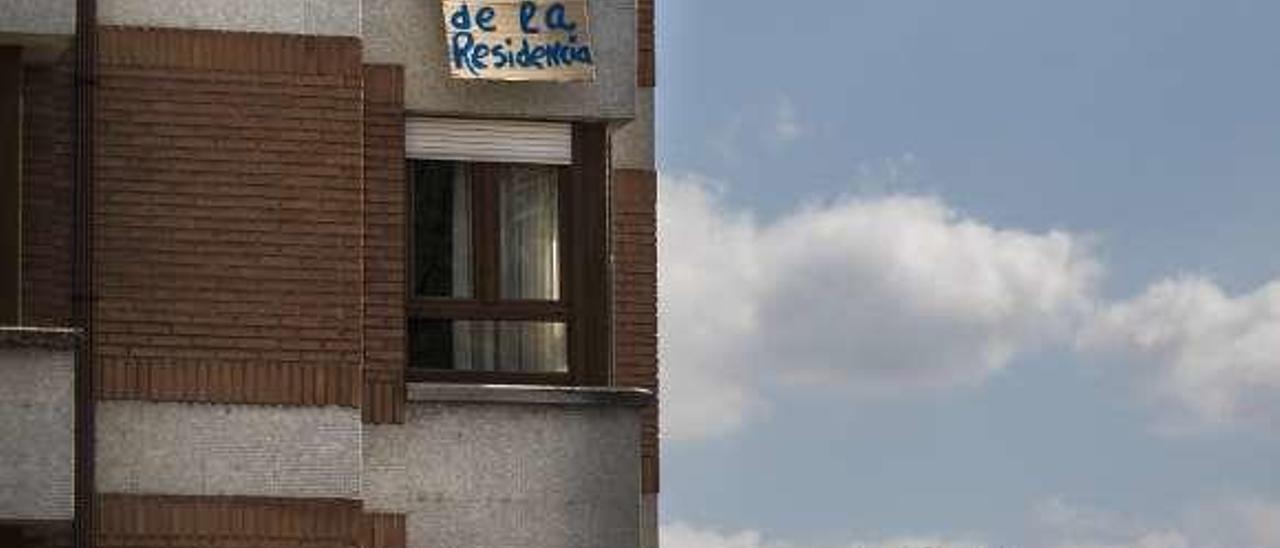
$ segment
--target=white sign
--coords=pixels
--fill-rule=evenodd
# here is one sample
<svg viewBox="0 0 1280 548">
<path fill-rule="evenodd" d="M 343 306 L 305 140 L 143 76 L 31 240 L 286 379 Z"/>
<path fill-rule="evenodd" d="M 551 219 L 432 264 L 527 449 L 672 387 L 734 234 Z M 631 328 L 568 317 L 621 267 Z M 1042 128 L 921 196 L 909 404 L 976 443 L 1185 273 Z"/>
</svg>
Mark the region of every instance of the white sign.
<svg viewBox="0 0 1280 548">
<path fill-rule="evenodd" d="M 594 79 L 595 61 L 588 24 L 587 0 L 442 0 L 451 75 L 455 78 L 518 81 L 580 81 Z"/>
</svg>

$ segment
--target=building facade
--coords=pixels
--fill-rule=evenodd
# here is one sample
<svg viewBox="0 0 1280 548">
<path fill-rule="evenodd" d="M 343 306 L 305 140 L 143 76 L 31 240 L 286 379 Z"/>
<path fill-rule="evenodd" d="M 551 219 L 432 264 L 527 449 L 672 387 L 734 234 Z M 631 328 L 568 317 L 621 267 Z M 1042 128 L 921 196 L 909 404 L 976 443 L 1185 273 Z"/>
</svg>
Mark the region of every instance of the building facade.
<svg viewBox="0 0 1280 548">
<path fill-rule="evenodd" d="M 205 547 L 655 547 L 658 481 L 653 0 L 0 0 L 0 436 L 0 546 Z"/>
</svg>

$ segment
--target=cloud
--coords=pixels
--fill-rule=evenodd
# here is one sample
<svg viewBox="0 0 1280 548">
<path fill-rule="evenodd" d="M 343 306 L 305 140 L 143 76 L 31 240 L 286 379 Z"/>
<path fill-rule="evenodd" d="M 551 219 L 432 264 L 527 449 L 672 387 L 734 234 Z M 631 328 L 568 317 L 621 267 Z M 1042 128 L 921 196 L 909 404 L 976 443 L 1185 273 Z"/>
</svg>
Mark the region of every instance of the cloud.
<svg viewBox="0 0 1280 548">
<path fill-rule="evenodd" d="M 1017 546 L 1030 548 L 1280 548 L 1280 503 L 1254 497 L 1234 497 L 1196 505 L 1171 522 L 1149 525 L 1134 518 L 1073 504 L 1056 497 L 1036 506 L 1029 516 L 1037 538 Z M 766 539 L 761 533 L 751 530 L 724 532 L 674 521 L 661 527 L 661 543 L 664 548 L 819 548 L 775 539 Z M 856 540 L 835 545 L 839 548 L 995 548 L 1011 544 L 979 542 L 945 535 L 891 537 L 880 540 Z"/>
<path fill-rule="evenodd" d="M 706 146 L 722 161 L 728 163 L 736 163 L 740 161 L 740 143 L 746 119 L 742 113 L 736 113 L 708 137 Z"/>
<path fill-rule="evenodd" d="M 1113 368 L 1161 412 L 1156 425 L 1166 432 L 1200 431 L 1248 424 L 1265 426 L 1280 421 L 1280 279 L 1243 295 L 1230 295 L 1206 278 L 1187 276 L 1159 281 L 1134 298 L 1107 303 L 1097 300 L 1094 287 L 1103 269 L 1084 236 L 1056 231 L 1040 233 L 997 227 L 957 212 L 937 198 L 902 194 L 852 196 L 804 207 L 766 221 L 727 203 L 725 185 L 699 176 L 662 176 L 659 206 L 659 252 L 665 436 L 676 441 L 728 435 L 770 409 L 769 402 L 782 390 L 817 387 L 859 401 L 977 385 L 1008 367 L 1018 355 L 1073 341 L 1082 357 L 1115 359 L 1126 366 Z"/>
<path fill-rule="evenodd" d="M 664 178 L 660 189 L 659 222 L 660 343 L 663 365 L 660 369 L 663 392 L 662 423 L 665 435 L 676 440 L 718 435 L 735 430 L 763 406 L 740 376 L 745 364 L 733 362 L 726 348 L 760 329 L 751 297 L 744 292 L 755 286 L 758 275 L 753 244 L 758 236 L 754 221 L 745 213 L 724 212 L 716 200 L 711 181 L 693 178 L 675 179 Z"/>
<path fill-rule="evenodd" d="M 800 138 L 806 133 L 800 122 L 794 103 L 789 96 L 781 96 L 776 105 L 773 133 L 776 140 L 785 143 L 791 142 Z"/>
<path fill-rule="evenodd" d="M 1039 528 L 1048 532 L 1055 536 L 1071 536 L 1091 538 L 1098 538 L 1130 536 L 1142 530 L 1141 525 L 1127 518 L 1103 511 L 1074 504 L 1061 497 L 1052 497 L 1037 504 L 1032 508 L 1031 515 L 1033 523 Z"/>
<path fill-rule="evenodd" d="M 758 532 L 752 531 L 745 531 L 734 533 L 722 533 L 708 529 L 698 529 L 682 523 L 677 523 L 669 525 L 664 525 L 660 531 L 660 545 L 666 548 L 792 548 L 782 544 L 766 543 Z"/>
<path fill-rule="evenodd" d="M 1087 313 L 1100 266 L 1080 237 L 1062 232 L 1035 233 L 994 227 L 956 212 L 936 198 L 898 195 L 873 198 L 846 197 L 829 203 L 809 206 L 767 222 L 725 204 L 722 187 L 703 178 L 662 176 L 659 207 L 660 271 L 665 435 L 674 439 L 693 439 L 730 433 L 755 414 L 767 410 L 760 387 L 798 382 L 833 389 L 854 398 L 888 397 L 905 392 L 971 386 L 1006 368 L 1017 354 L 1072 337 L 1076 322 Z"/>
<path fill-rule="evenodd" d="M 1149 398 L 1171 409 L 1174 421 L 1167 428 L 1183 430 L 1227 426 L 1238 423 L 1273 424 L 1280 414 L 1280 280 L 1270 283 L 1251 293 L 1231 297 L 1208 279 L 1188 276 L 1158 282 L 1137 297 L 1105 307 L 1079 336 L 1080 349 L 1112 356 L 1136 365 L 1133 372 Z"/>
<path fill-rule="evenodd" d="M 1143 523 L 1136 518 L 1072 504 L 1058 498 L 1042 503 L 1034 513 L 1043 541 L 1034 545 L 1052 548 L 1280 548 L 1280 503 L 1254 497 L 1238 496 L 1222 498 L 1194 505 L 1182 513 L 1181 518 L 1156 524 Z"/>
<path fill-rule="evenodd" d="M 1075 504 L 1060 497 L 1053 497 L 1034 506 L 1031 513 L 1033 525 L 1041 531 L 1042 542 L 1037 545 L 1049 548 L 1189 548 L 1188 540 L 1182 532 L 1175 530 L 1163 530 L 1153 529 L 1131 517 Z"/>
<path fill-rule="evenodd" d="M 816 548 L 778 541 L 768 541 L 758 532 L 749 530 L 730 533 L 724 533 L 709 529 L 700 529 L 684 523 L 676 523 L 662 526 L 660 533 L 661 545 L 665 548 Z M 914 537 L 899 537 L 890 539 L 874 541 L 856 541 L 845 544 L 840 548 L 988 548 L 988 545 L 964 541 L 955 541 L 942 538 Z"/>
<path fill-rule="evenodd" d="M 1053 548 L 1191 548 L 1189 541 L 1181 534 L 1175 531 L 1168 532 L 1149 532 L 1132 539 L 1123 541 L 1102 543 L 1090 541 L 1084 542 L 1069 542 L 1053 545 Z"/>
</svg>

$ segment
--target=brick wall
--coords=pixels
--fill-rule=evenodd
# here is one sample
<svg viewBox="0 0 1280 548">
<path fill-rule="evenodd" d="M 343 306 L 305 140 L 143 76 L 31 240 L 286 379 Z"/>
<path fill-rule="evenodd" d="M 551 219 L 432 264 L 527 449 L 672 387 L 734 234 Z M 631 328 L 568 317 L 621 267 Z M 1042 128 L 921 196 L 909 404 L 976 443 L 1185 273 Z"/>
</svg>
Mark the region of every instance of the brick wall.
<svg viewBox="0 0 1280 548">
<path fill-rule="evenodd" d="M 58 65 L 26 68 L 24 75 L 23 205 L 23 324 L 35 326 L 65 327 L 71 325 L 71 306 L 73 227 L 74 220 L 72 186 L 74 154 L 72 138 L 72 107 L 73 83 L 71 67 Z"/>
<path fill-rule="evenodd" d="M 402 423 L 404 415 L 405 315 L 405 207 L 403 72 L 400 66 L 378 65 L 365 67 L 365 198 L 365 293 L 364 350 L 365 368 L 364 419 L 371 423 Z"/>
<path fill-rule="evenodd" d="M 613 172 L 612 205 L 614 272 L 614 320 L 616 384 L 658 390 L 656 252 L 656 173 L 652 171 L 619 169 Z M 644 409 L 642 416 L 642 440 L 643 493 L 657 493 L 659 488 L 658 459 L 658 405 L 656 401 Z"/>
<path fill-rule="evenodd" d="M 656 77 L 655 0 L 637 0 L 637 86 L 644 88 L 650 88 L 655 87 Z"/>
<path fill-rule="evenodd" d="M 359 406 L 361 397 L 362 191 L 361 50 L 357 39 L 108 27 L 101 30 L 94 206 L 95 326 L 93 334 L 100 398 Z"/>
<path fill-rule="evenodd" d="M 365 513 L 360 533 L 360 548 L 403 548 L 407 547 L 406 516 L 402 514 Z"/>
<path fill-rule="evenodd" d="M 102 495 L 97 498 L 98 512 L 94 533 L 96 545 L 101 548 L 124 548 L 174 546 L 198 546 L 212 548 L 288 547 L 293 548 L 405 548 L 403 516 L 362 514 L 357 501 L 310 499 L 284 499 L 233 497 L 199 497 Z"/>
</svg>

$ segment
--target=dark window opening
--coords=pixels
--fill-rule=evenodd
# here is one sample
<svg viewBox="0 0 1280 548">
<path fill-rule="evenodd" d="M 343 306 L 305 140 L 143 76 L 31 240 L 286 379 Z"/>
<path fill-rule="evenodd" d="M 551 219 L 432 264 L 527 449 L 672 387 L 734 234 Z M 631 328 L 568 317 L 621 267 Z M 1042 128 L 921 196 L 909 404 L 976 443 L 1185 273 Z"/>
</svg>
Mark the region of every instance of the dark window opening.
<svg viewBox="0 0 1280 548">
<path fill-rule="evenodd" d="M 564 169 L 556 166 L 521 164 L 490 164 L 413 160 L 408 163 L 412 225 L 411 244 L 412 282 L 408 330 L 410 372 L 457 372 L 461 374 L 510 375 L 515 381 L 523 374 L 569 375 L 568 342 L 571 315 L 561 296 L 562 233 L 561 204 Z"/>
<path fill-rule="evenodd" d="M 576 124 L 573 135 L 573 164 L 564 166 L 511 163 L 489 163 L 407 159 L 407 248 L 406 252 L 407 376 L 410 381 L 603 385 L 609 382 L 611 337 L 609 309 L 607 172 L 607 128 L 597 124 Z"/>
</svg>

